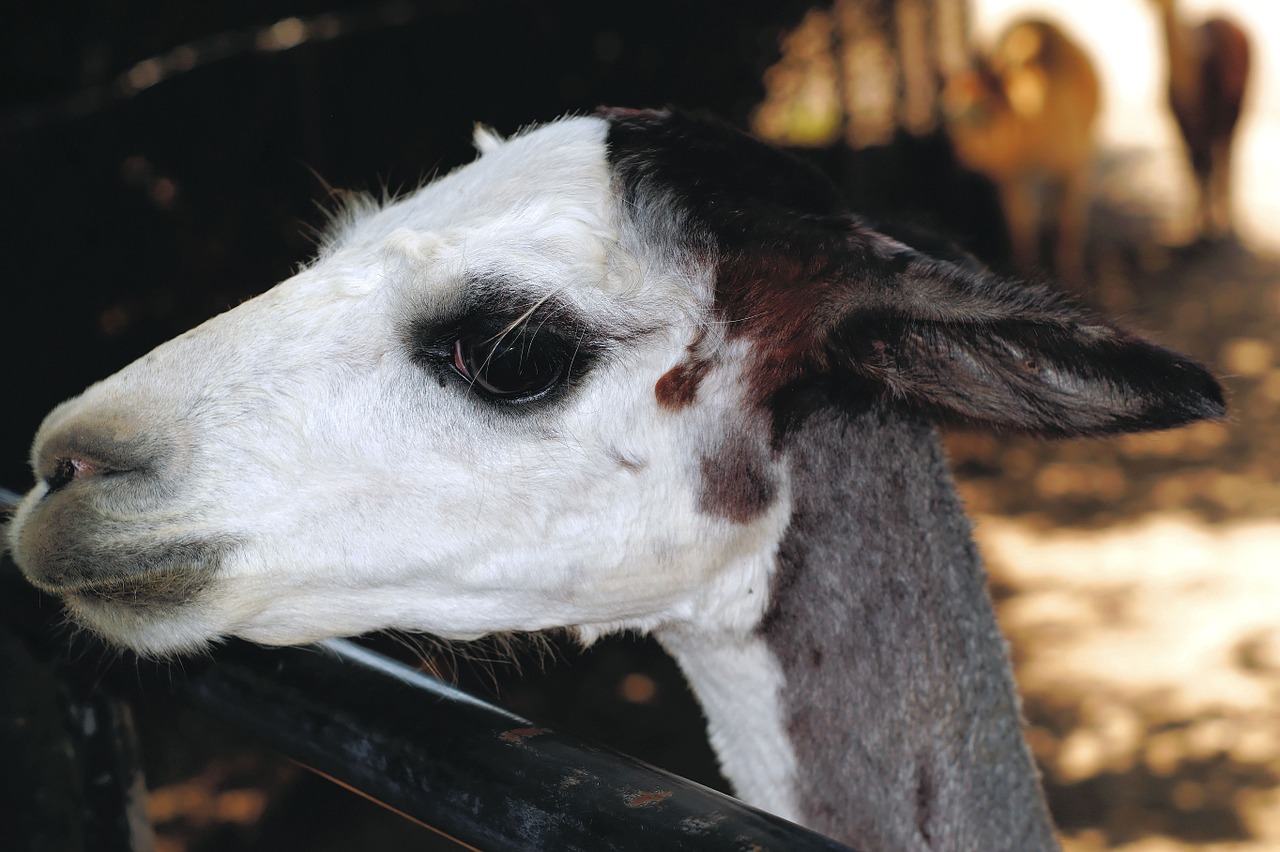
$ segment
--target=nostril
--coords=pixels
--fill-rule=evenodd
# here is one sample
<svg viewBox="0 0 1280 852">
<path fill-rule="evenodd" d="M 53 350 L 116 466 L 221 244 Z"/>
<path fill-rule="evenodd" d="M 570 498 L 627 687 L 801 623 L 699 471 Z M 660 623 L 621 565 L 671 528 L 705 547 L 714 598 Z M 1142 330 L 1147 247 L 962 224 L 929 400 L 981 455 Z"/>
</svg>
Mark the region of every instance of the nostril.
<svg viewBox="0 0 1280 852">
<path fill-rule="evenodd" d="M 95 472 L 95 466 L 85 460 L 69 457 L 56 458 L 52 471 L 45 479 L 50 493 L 58 491 L 77 479 L 91 475 Z"/>
<path fill-rule="evenodd" d="M 146 429 L 135 414 L 92 409 L 67 416 L 60 407 L 49 416 L 56 424 L 51 428 L 46 421 L 37 436 L 33 456 L 33 471 L 46 489 L 46 497 L 65 491 L 74 492 L 85 491 L 86 500 L 109 499 L 107 495 L 127 491 L 137 497 L 142 492 L 130 488 L 130 481 L 146 481 L 154 491 L 173 470 L 174 448 L 168 433 L 154 434 Z"/>
</svg>

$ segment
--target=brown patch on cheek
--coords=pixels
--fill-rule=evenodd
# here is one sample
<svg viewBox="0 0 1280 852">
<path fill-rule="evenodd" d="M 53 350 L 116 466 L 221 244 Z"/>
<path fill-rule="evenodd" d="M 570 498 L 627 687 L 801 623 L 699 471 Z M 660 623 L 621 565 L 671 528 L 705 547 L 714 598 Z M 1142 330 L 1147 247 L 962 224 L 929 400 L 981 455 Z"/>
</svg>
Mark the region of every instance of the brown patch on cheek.
<svg viewBox="0 0 1280 852">
<path fill-rule="evenodd" d="M 777 499 L 778 484 L 769 463 L 768 455 L 760 449 L 738 440 L 730 443 L 713 456 L 704 456 L 700 459 L 701 487 L 698 506 L 701 512 L 742 524 L 749 523 L 764 514 Z"/>
<path fill-rule="evenodd" d="M 708 370 L 708 361 L 694 360 L 678 364 L 660 377 L 654 388 L 655 396 L 660 406 L 671 411 L 678 411 L 690 405 L 696 398 L 698 389 Z"/>
</svg>

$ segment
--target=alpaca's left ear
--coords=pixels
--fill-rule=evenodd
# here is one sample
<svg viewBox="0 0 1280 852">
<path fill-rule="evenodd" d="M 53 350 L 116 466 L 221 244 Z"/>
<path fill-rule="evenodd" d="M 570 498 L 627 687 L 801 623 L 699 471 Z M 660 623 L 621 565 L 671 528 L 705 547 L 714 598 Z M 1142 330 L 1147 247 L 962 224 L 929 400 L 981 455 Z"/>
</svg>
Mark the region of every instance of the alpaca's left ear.
<svg viewBox="0 0 1280 852">
<path fill-rule="evenodd" d="M 849 237 L 857 262 L 848 268 L 853 274 L 832 288 L 821 351 L 830 370 L 847 371 L 877 386 L 891 399 L 942 416 L 1049 435 L 1083 435 L 1168 428 L 1226 413 L 1221 386 L 1205 368 L 1188 358 L 1133 335 L 1040 285 L 1000 278 L 974 264 L 933 258 L 869 228 L 856 227 Z"/>
<path fill-rule="evenodd" d="M 790 155 L 721 124 L 675 111 L 601 110 L 609 124 L 608 157 L 628 210 L 657 209 L 666 213 L 639 218 L 651 224 L 679 220 L 684 233 L 699 236 L 694 253 L 707 254 L 701 240 L 714 239 L 715 307 L 729 336 L 750 338 L 755 354 L 745 376 L 755 398 L 763 402 L 814 379 L 858 384 L 889 400 L 946 419 L 959 419 L 1050 435 L 1081 435 L 1166 428 L 1225 414 L 1222 390 L 1208 371 L 1191 360 L 1124 331 L 1042 286 L 998 278 L 938 240 L 896 239 L 852 215 L 828 178 Z M 696 364 L 677 372 L 666 396 L 678 402 L 696 392 Z"/>
</svg>

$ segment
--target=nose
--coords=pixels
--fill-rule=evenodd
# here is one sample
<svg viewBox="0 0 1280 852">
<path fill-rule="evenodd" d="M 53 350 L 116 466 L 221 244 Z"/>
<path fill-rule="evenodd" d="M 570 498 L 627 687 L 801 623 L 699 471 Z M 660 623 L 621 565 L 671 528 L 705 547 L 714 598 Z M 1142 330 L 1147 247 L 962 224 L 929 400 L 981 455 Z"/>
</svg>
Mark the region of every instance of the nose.
<svg viewBox="0 0 1280 852">
<path fill-rule="evenodd" d="M 54 457 L 52 470 L 42 477 L 48 487 L 50 494 L 58 491 L 77 479 L 93 475 L 101 470 L 100 466 L 85 457 L 70 456 Z"/>
<path fill-rule="evenodd" d="M 103 430 L 71 423 L 72 428 L 60 430 L 37 444 L 35 473 L 47 486 L 50 493 L 58 492 L 78 481 L 106 474 L 133 471 L 154 463 L 143 459 L 147 454 L 137 439 L 125 437 Z"/>
<path fill-rule="evenodd" d="M 163 437 L 154 427 L 148 430 L 140 417 L 126 414 L 89 410 L 68 418 L 60 418 L 42 430 L 37 438 L 33 462 L 36 476 L 47 486 L 48 495 L 70 489 L 74 485 L 108 479 L 124 479 L 124 474 L 136 474 L 138 479 L 146 478 L 154 486 L 174 476 L 176 457 L 173 440 Z"/>
<path fill-rule="evenodd" d="M 172 592 L 174 582 L 189 592 L 188 579 L 216 562 L 221 544 L 170 532 L 173 518 L 182 505 L 185 460 L 190 453 L 174 450 L 184 444 L 156 418 L 137 416 L 117 408 L 78 406 L 55 410 L 42 427 L 35 442 L 34 471 L 44 488 L 37 487 L 37 499 L 24 502 L 7 531 L 15 561 L 33 584 L 57 594 L 104 588 L 115 595 L 126 583 L 131 600 L 156 600 Z"/>
</svg>

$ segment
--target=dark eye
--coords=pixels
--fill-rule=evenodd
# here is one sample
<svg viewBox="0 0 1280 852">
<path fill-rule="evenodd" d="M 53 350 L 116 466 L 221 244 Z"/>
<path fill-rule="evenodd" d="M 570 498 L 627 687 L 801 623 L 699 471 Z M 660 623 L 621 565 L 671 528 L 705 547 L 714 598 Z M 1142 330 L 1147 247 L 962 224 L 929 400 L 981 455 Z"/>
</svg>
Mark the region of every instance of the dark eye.
<svg viewBox="0 0 1280 852">
<path fill-rule="evenodd" d="M 540 398 L 556 388 L 567 375 L 571 354 L 565 342 L 549 331 L 527 334 L 518 332 L 497 336 L 481 333 L 461 335 L 454 343 L 452 367 L 476 388 L 493 397 L 514 402 L 524 402 Z"/>
</svg>

